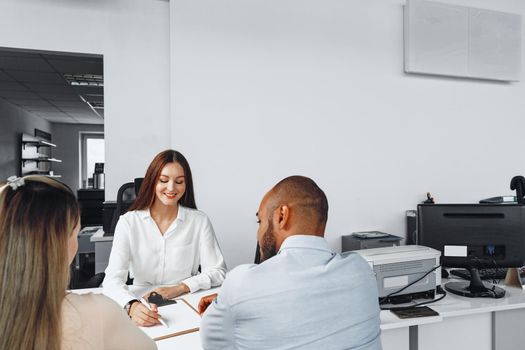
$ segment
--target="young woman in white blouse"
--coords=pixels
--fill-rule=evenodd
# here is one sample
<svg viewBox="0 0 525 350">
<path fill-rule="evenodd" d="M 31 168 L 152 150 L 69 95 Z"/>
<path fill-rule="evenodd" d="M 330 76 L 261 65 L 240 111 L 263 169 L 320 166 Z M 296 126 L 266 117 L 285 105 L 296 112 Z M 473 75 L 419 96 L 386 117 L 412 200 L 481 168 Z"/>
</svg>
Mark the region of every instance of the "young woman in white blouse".
<svg viewBox="0 0 525 350">
<path fill-rule="evenodd" d="M 196 209 L 191 171 L 188 162 L 182 154 L 173 150 L 167 150 L 158 154 L 149 165 L 137 197 L 129 211 L 120 217 L 115 230 L 113 244 L 104 282 L 104 292 L 126 308 L 129 315 L 136 324 L 143 326 L 152 326 L 159 323 L 157 309 L 148 310 L 126 286 L 128 271 L 134 279 L 134 285 L 152 286 L 152 290 L 160 294 L 165 298 L 174 298 L 182 294 L 221 285 L 225 277 L 226 266 L 210 221 L 206 214 Z"/>
</svg>

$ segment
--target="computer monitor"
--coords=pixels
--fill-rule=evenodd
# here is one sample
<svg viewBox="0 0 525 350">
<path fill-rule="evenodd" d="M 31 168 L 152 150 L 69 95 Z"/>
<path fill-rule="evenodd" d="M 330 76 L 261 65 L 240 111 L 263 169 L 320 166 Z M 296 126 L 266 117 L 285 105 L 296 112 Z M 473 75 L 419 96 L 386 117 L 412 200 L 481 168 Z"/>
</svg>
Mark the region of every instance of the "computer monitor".
<svg viewBox="0 0 525 350">
<path fill-rule="evenodd" d="M 469 269 L 471 276 L 471 282 L 450 282 L 445 285 L 445 289 L 452 293 L 469 297 L 502 297 L 506 294 L 503 289 L 487 283 L 483 283 L 479 275 L 478 268 L 519 267 L 524 266 L 525 258 L 525 206 L 517 205 L 471 204 L 420 204 L 418 208 L 418 243 L 441 251 L 441 263 L 443 267 L 456 267 Z"/>
</svg>

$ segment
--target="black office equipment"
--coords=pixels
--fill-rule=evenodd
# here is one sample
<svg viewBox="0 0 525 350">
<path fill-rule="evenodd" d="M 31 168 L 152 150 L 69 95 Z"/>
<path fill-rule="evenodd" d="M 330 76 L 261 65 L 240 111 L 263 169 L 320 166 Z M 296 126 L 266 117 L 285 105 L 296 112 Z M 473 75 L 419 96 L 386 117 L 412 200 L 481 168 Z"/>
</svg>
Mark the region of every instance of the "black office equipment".
<svg viewBox="0 0 525 350">
<path fill-rule="evenodd" d="M 442 254 L 441 261 L 443 267 L 449 267 L 468 268 L 472 277 L 470 282 L 450 282 L 445 285 L 445 289 L 455 294 L 470 297 L 490 297 L 499 298 L 505 296 L 505 290 L 482 282 L 478 268 L 519 267 L 524 266 L 525 258 L 525 206 L 515 205 L 465 204 L 420 204 L 418 208 L 418 236 L 419 244 L 440 250 Z"/>
<path fill-rule="evenodd" d="M 110 235 L 114 233 L 114 227 L 112 227 L 114 217 L 117 206 L 117 202 L 115 201 L 107 201 L 103 202 L 103 227 L 104 235 Z"/>
<path fill-rule="evenodd" d="M 525 203 L 524 199 L 525 189 L 525 177 L 521 176 L 516 176 L 511 179 L 510 188 L 512 190 L 516 190 L 516 195 L 517 203 L 521 205 Z"/>
<path fill-rule="evenodd" d="M 152 291 L 148 297 L 148 302 L 156 305 L 159 307 L 166 305 L 167 305 L 178 303 L 174 300 L 170 299 L 164 299 L 162 295 Z"/>
<path fill-rule="evenodd" d="M 342 248 L 342 252 L 345 252 L 354 250 L 375 248 L 386 247 L 399 246 L 402 239 L 401 237 L 378 231 L 366 231 L 362 232 L 355 232 L 350 235 L 341 236 Z"/>
<path fill-rule="evenodd" d="M 259 264 L 261 261 L 260 246 L 258 242 L 257 242 L 255 255 L 254 260 L 254 264 Z"/>
<path fill-rule="evenodd" d="M 111 223 L 109 226 L 108 231 L 105 230 L 105 235 L 113 235 L 116 225 L 120 216 L 127 212 L 129 208 L 133 203 L 140 189 L 141 183 L 142 185 L 143 178 L 135 178 L 133 182 L 126 183 L 121 186 L 118 191 L 117 195 L 116 208 L 114 209 L 108 206 L 108 211 L 114 211 L 112 216 Z M 106 228 L 107 226 L 107 218 L 106 220 Z"/>
<path fill-rule="evenodd" d="M 420 317 L 439 316 L 439 313 L 427 306 L 422 306 L 418 307 L 395 308 L 389 310 L 397 316 L 402 319 Z"/>
<path fill-rule="evenodd" d="M 415 210 L 406 210 L 405 215 L 406 213 L 406 245 L 416 245 L 418 244 L 417 239 L 417 211 Z"/>
<path fill-rule="evenodd" d="M 81 223 L 82 227 L 91 226 L 103 226 L 103 204 L 105 196 L 104 190 L 96 189 L 79 189 L 77 192 L 77 197 L 79 204 L 81 216 Z"/>
<path fill-rule="evenodd" d="M 483 280 L 505 280 L 508 268 L 487 268 L 485 269 L 479 269 L 480 278 Z M 450 274 L 468 280 L 472 279 L 469 270 L 465 269 L 450 269 Z M 525 278 L 525 269 L 519 269 L 520 278 Z"/>
</svg>

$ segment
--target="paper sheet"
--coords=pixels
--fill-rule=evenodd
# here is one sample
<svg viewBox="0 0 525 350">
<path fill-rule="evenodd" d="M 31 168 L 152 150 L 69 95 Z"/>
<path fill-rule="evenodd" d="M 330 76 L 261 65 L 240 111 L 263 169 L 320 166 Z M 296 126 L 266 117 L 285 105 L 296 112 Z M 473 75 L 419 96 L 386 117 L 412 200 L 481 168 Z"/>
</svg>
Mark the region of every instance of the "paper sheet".
<svg viewBox="0 0 525 350">
<path fill-rule="evenodd" d="M 177 303 L 160 307 L 157 309 L 162 318 L 168 324 L 168 328 L 160 324 L 152 327 L 138 327 L 143 331 L 151 338 L 154 340 L 159 340 L 197 331 L 199 330 L 201 318 L 197 311 L 192 307 L 183 299 L 177 299 Z"/>
</svg>

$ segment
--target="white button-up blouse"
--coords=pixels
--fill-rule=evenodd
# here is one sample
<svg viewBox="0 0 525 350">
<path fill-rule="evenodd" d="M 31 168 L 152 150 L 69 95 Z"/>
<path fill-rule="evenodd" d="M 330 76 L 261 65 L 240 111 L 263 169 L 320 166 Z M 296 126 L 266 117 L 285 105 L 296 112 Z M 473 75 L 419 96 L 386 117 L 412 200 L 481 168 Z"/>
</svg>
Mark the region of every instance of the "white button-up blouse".
<svg viewBox="0 0 525 350">
<path fill-rule="evenodd" d="M 140 210 L 128 212 L 120 217 L 115 230 L 113 243 L 108 266 L 105 271 L 104 288 L 104 293 L 113 299 L 122 306 L 137 297 L 127 289 L 126 283 L 128 272 L 134 280 L 134 285 L 147 286 L 175 285 L 182 282 L 187 285 L 192 293 L 198 290 L 221 285 L 225 277 L 226 271 L 226 266 L 211 223 L 206 214 L 198 210 L 184 207 L 179 205 L 178 215 L 163 236 L 150 214 L 150 210 Z M 200 265 L 201 273 L 197 272 Z"/>
</svg>

